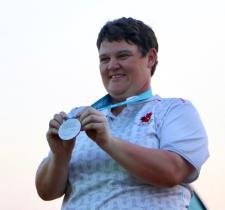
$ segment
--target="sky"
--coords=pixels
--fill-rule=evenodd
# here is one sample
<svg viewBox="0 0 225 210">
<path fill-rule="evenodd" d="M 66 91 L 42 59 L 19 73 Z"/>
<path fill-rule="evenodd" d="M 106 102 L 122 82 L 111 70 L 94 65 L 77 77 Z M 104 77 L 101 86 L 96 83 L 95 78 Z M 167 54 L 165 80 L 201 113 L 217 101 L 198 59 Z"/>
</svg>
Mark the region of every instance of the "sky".
<svg viewBox="0 0 225 210">
<path fill-rule="evenodd" d="M 49 148 L 45 137 L 48 127 L 48 123 L 54 114 L 63 111 L 67 112 L 74 107 L 78 106 L 89 105 L 105 94 L 99 73 L 98 64 L 98 52 L 96 46 L 96 40 L 99 30 L 106 21 L 121 17 L 133 17 L 141 20 L 152 27 L 156 34 L 159 44 L 158 66 L 152 80 L 153 93 L 165 97 L 179 97 L 191 100 L 199 112 L 208 134 L 209 142 L 210 158 L 203 166 L 199 179 L 192 184 L 209 209 L 224 209 L 225 178 L 225 94 L 225 64 L 224 60 L 225 38 L 225 4 L 223 0 L 169 0 L 141 0 L 137 1 L 127 0 L 115 0 L 111 1 L 97 0 L 70 0 L 66 1 L 50 0 L 19 0 L 0 0 L 0 7 L 0 134 L 0 162 L 1 166 L 0 177 L 0 208 L 6 210 L 53 210 L 60 209 L 62 199 L 47 202 L 40 199 L 37 195 L 34 182 L 36 170 L 41 160 L 47 155 Z"/>
</svg>

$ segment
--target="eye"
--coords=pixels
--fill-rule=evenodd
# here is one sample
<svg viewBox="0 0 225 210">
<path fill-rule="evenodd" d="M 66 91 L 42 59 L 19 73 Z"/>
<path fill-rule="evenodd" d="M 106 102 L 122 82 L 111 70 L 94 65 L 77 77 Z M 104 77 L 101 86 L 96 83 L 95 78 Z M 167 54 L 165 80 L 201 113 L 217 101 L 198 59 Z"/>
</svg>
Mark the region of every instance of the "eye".
<svg viewBox="0 0 225 210">
<path fill-rule="evenodd" d="M 103 63 L 107 63 L 108 62 L 110 58 L 108 57 L 100 57 L 100 62 Z"/>
<path fill-rule="evenodd" d="M 118 57 L 119 59 L 123 60 L 127 59 L 130 55 L 131 54 L 124 53 L 123 54 L 119 54 Z"/>
</svg>

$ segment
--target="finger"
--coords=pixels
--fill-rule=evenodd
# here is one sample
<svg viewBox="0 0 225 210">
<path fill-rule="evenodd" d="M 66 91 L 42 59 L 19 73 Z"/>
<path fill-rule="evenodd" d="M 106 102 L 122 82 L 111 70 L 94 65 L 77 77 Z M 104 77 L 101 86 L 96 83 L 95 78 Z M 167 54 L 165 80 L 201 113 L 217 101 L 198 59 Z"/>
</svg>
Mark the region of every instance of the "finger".
<svg viewBox="0 0 225 210">
<path fill-rule="evenodd" d="M 58 135 L 58 129 L 54 128 L 51 128 L 47 131 L 46 136 L 47 138 L 51 138 L 50 137 Z"/>
<path fill-rule="evenodd" d="M 81 121 L 88 116 L 93 114 L 96 115 L 102 115 L 102 113 L 91 107 L 88 107 L 86 108 L 77 114 L 77 116 L 79 119 Z"/>
<path fill-rule="evenodd" d="M 99 133 L 101 133 L 101 130 L 103 132 L 106 128 L 105 124 L 104 123 L 100 123 L 99 122 L 95 123 L 91 123 L 84 125 L 82 129 L 85 131 L 92 130 L 94 130 L 98 132 Z"/>
<path fill-rule="evenodd" d="M 89 114 L 93 113 L 95 109 L 91 107 L 85 107 L 79 112 L 78 112 L 76 116 L 79 117 L 84 117 Z"/>
<path fill-rule="evenodd" d="M 50 120 L 49 124 L 49 128 L 54 128 L 58 129 L 60 126 L 61 125 L 57 120 L 53 119 L 51 120 Z"/>
<path fill-rule="evenodd" d="M 67 119 L 68 117 L 66 113 L 62 111 L 59 113 L 61 115 L 63 119 Z"/>
<path fill-rule="evenodd" d="M 84 126 L 91 123 L 103 123 L 105 121 L 103 117 L 98 115 L 92 114 L 91 115 L 87 115 L 86 117 L 81 120 L 80 121 L 82 126 Z"/>
<path fill-rule="evenodd" d="M 81 118 L 79 117 L 84 114 L 89 107 L 81 107 L 83 108 L 79 108 L 75 109 L 78 110 L 75 115 L 76 115 L 77 118 Z"/>
<path fill-rule="evenodd" d="M 55 114 L 53 118 L 55 120 L 60 124 L 62 124 L 65 118 L 63 118 L 67 116 L 63 114 L 65 113 L 61 112 L 59 114 Z"/>
<path fill-rule="evenodd" d="M 71 117 L 79 118 L 76 116 L 79 116 L 82 111 L 86 108 L 88 107 L 86 106 L 79 106 L 81 107 L 77 107 L 72 110 L 69 114 Z"/>
</svg>

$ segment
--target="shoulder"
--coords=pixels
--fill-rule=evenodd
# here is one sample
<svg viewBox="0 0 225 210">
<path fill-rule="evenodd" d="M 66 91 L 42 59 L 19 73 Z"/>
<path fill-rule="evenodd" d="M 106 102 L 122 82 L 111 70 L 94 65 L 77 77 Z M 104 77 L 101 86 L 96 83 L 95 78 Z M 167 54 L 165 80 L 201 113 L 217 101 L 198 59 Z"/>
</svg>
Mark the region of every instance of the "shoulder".
<svg viewBox="0 0 225 210">
<path fill-rule="evenodd" d="M 158 101 L 157 105 L 155 108 L 155 113 L 157 117 L 157 118 L 161 119 L 166 117 L 168 115 L 172 115 L 172 114 L 176 115 L 176 114 L 197 112 L 196 108 L 195 107 L 190 100 L 185 99 L 181 98 L 165 98 L 157 97 Z"/>
<path fill-rule="evenodd" d="M 179 131 L 180 135 L 182 132 L 185 136 L 188 132 L 192 133 L 196 131 L 196 133 L 200 132 L 202 136 L 206 136 L 206 134 L 204 126 L 200 115 L 198 111 L 195 107 L 190 100 L 179 98 L 161 98 L 161 102 L 156 105 L 154 112 L 155 125 L 159 136 L 167 136 L 168 132 L 172 135 L 177 134 Z"/>
<path fill-rule="evenodd" d="M 168 108 L 171 107 L 180 106 L 189 105 L 193 106 L 190 100 L 182 98 L 162 98 L 158 96 L 157 99 L 161 102 L 158 104 L 162 107 Z"/>
</svg>

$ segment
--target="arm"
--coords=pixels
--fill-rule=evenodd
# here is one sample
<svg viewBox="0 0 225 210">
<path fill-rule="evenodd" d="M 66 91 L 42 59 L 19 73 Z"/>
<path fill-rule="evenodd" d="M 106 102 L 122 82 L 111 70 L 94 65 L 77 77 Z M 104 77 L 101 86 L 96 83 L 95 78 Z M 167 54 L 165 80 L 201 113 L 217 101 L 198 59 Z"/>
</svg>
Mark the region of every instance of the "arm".
<svg viewBox="0 0 225 210">
<path fill-rule="evenodd" d="M 36 188 L 39 195 L 43 200 L 51 200 L 59 197 L 63 195 L 65 191 L 68 174 L 68 169 L 69 161 L 58 156 L 50 153 L 49 157 L 42 162 L 39 167 L 36 174 Z"/>
<path fill-rule="evenodd" d="M 85 130 L 88 136 L 93 140 L 114 159 L 130 173 L 135 176 L 147 183 L 157 186 L 171 187 L 182 182 L 192 173 L 194 169 L 181 157 L 175 153 L 164 150 L 154 149 L 145 148 L 122 140 L 123 139 L 114 138 L 110 133 L 108 129 L 107 121 L 103 115 L 95 109 L 89 108 L 80 113 L 80 121 L 81 121 L 83 130 Z"/>
<path fill-rule="evenodd" d="M 36 174 L 36 178 L 35 182 L 37 191 L 40 197 L 45 200 L 50 200 L 55 199 L 63 195 L 65 191 L 67 182 L 68 174 L 69 163 L 71 156 L 72 151 L 76 140 L 65 141 L 67 142 L 63 141 L 58 137 L 58 129 L 62 122 L 65 116 L 65 113 L 59 113 L 61 114 L 56 114 L 49 124 L 49 129 L 46 136 L 51 150 L 51 152 L 47 158 L 43 160 L 38 169 Z"/>
<path fill-rule="evenodd" d="M 171 187 L 181 183 L 194 171 L 193 167 L 186 161 L 181 157 L 175 153 L 156 149 L 152 149 L 141 147 L 119 139 L 113 138 L 108 145 L 104 146 L 103 149 L 114 159 L 121 165 L 130 173 L 136 177 L 149 184 L 162 187 Z"/>
</svg>

